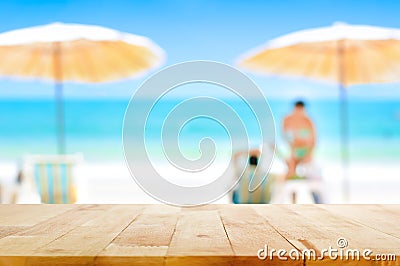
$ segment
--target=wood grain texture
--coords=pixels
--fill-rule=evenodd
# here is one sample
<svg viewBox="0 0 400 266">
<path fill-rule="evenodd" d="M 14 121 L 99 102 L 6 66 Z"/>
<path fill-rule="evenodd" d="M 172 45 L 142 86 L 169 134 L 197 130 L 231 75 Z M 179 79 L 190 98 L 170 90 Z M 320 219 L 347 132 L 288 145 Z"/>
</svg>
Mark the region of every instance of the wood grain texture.
<svg viewBox="0 0 400 266">
<path fill-rule="evenodd" d="M 265 218 L 258 214 L 254 209 L 249 207 L 249 205 L 227 205 L 225 206 L 220 206 L 219 211 L 227 234 L 234 252 L 235 256 L 242 257 L 247 257 L 246 263 L 251 262 L 252 265 L 264 265 L 267 261 L 260 260 L 255 254 L 267 244 L 268 248 L 277 250 L 281 249 L 290 250 L 294 248 L 284 237 L 277 232 L 275 228 L 268 223 Z M 271 254 L 273 255 L 272 259 L 268 259 L 268 265 L 280 265 L 284 263 L 284 261 L 280 261 L 276 256 L 276 254 Z M 292 265 L 303 265 L 303 261 L 300 260 L 293 263 Z"/>
<path fill-rule="evenodd" d="M 354 221 L 363 225 L 384 233 L 391 235 L 395 237 L 400 238 L 400 230 L 398 230 L 400 218 L 400 208 L 397 207 L 398 213 L 393 212 L 380 206 L 374 205 L 360 205 L 356 208 L 351 206 L 341 205 L 321 205 L 319 207 L 338 216 Z"/>
<path fill-rule="evenodd" d="M 50 205 L 45 205 L 41 205 L 39 210 L 36 205 L 17 205 L 18 207 L 15 205 L 1 205 L 0 212 L 0 226 L 32 226 L 43 221 L 77 207 L 77 205 L 56 205 L 58 204 Z"/>
<path fill-rule="evenodd" d="M 331 238 L 331 246 L 340 250 L 336 241 L 340 238 L 344 238 L 348 242 L 348 246 L 342 250 L 355 249 L 361 252 L 368 249 L 373 251 L 372 257 L 375 258 L 373 254 L 389 254 L 400 251 L 400 239 L 372 228 L 366 221 L 366 226 L 350 219 L 345 219 L 341 216 L 336 215 L 312 205 L 298 205 L 294 206 L 287 206 L 291 211 L 299 215 L 304 219 L 304 223 L 310 224 L 322 231 Z M 306 265 L 323 264 L 331 265 L 339 263 L 342 265 L 365 265 L 375 265 L 378 263 L 370 260 L 366 260 L 361 257 L 360 261 L 348 260 L 330 260 L 326 254 L 325 259 L 316 261 L 312 260 L 307 261 Z M 353 206 L 354 209 L 363 208 L 359 206 Z M 387 264 L 390 265 L 398 265 L 396 264 Z M 328 246 L 323 247 L 327 248 Z"/>
<path fill-rule="evenodd" d="M 0 265 L 169 265 L 313 265 L 317 264 L 330 265 L 400 265 L 400 205 L 211 205 L 189 208 L 180 208 L 163 205 L 0 205 Z M 348 248 L 361 250 L 368 249 L 373 250 L 372 259 L 376 259 L 376 254 L 395 254 L 398 258 L 394 261 L 359 260 L 331 260 L 323 250 L 330 247 L 337 248 L 337 238 L 345 238 L 348 242 Z M 281 249 L 288 252 L 292 250 L 300 253 L 313 248 L 316 252 L 316 261 L 309 258 L 292 260 L 287 253 L 280 260 L 276 252 Z M 261 261 L 256 253 L 267 245 L 268 251 L 277 250 L 271 256 Z"/>
<path fill-rule="evenodd" d="M 223 225 L 221 219 L 217 210 L 197 210 L 193 208 L 182 212 L 176 225 L 174 234 L 169 245 L 166 258 L 166 265 L 189 265 L 187 264 L 217 265 L 221 265 L 221 257 L 230 257 L 234 255 L 233 251 Z"/>
<path fill-rule="evenodd" d="M 118 265 L 163 265 L 166 254 L 173 235 L 180 211 L 180 208 L 158 205 L 151 205 L 146 207 L 140 215 L 133 221 L 105 248 L 99 253 L 96 259 L 96 265 L 109 265 L 114 259 L 114 257 L 118 257 Z"/>
</svg>

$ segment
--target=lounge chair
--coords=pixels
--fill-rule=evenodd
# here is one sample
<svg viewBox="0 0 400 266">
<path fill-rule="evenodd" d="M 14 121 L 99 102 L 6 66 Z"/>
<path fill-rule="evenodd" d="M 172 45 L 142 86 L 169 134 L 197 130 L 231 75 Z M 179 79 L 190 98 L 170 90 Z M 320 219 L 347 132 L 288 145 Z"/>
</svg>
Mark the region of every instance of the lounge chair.
<svg viewBox="0 0 400 266">
<path fill-rule="evenodd" d="M 32 155 L 24 157 L 22 172 L 21 187 L 30 187 L 39 195 L 41 203 L 57 204 L 62 203 L 75 203 L 77 200 L 77 187 L 74 173 L 76 165 L 83 160 L 82 155 L 78 154 L 76 155 Z"/>
<path fill-rule="evenodd" d="M 236 153 L 234 157 L 235 162 L 235 174 L 240 175 L 239 171 L 240 167 L 238 167 L 239 164 L 243 165 L 243 159 L 241 163 L 239 158 L 249 160 L 247 166 L 242 175 L 236 187 L 233 191 L 232 196 L 232 202 L 236 204 L 265 204 L 270 202 L 272 193 L 272 189 L 275 178 L 275 175 L 269 173 L 268 176 L 265 168 L 264 170 L 262 165 L 259 165 L 260 169 L 256 169 L 260 153 L 257 149 L 250 151 L 250 158 L 246 158 L 248 152 L 240 152 Z"/>
</svg>

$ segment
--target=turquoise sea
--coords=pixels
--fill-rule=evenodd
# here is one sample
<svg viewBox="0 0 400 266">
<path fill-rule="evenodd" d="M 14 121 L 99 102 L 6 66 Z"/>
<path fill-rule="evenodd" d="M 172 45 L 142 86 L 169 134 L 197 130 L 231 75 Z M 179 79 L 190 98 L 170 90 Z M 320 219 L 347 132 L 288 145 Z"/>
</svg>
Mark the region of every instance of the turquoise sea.
<svg viewBox="0 0 400 266">
<path fill-rule="evenodd" d="M 122 127 L 124 114 L 129 100 L 112 100 L 98 99 L 92 100 L 74 99 L 66 99 L 65 103 L 67 146 L 68 153 L 82 152 L 88 161 L 116 160 L 123 160 L 122 141 Z M 0 99 L 0 160 L 17 160 L 25 154 L 34 153 L 56 153 L 55 123 L 55 102 L 51 99 L 20 99 L 16 100 Z M 398 162 L 400 158 L 400 103 L 396 100 L 350 100 L 349 104 L 350 132 L 350 155 L 352 161 L 389 161 Z M 308 103 L 308 113 L 315 122 L 318 134 L 318 145 L 317 156 L 323 159 L 332 160 L 340 160 L 339 104 L 337 100 L 313 100 Z M 199 121 L 183 129 L 181 136 L 183 148 L 189 151 L 198 149 L 197 143 L 193 143 L 192 139 L 199 139 L 210 135 L 216 139 L 226 140 L 226 132 L 217 125 L 206 121 Z M 283 146 L 280 136 L 280 123 L 285 114 L 289 113 L 292 102 L 284 100 L 269 100 L 275 121 L 278 139 L 278 146 Z M 158 119 L 150 120 L 148 126 L 150 140 L 159 136 L 155 131 L 159 130 L 159 126 L 163 119 L 162 114 L 167 113 L 180 101 L 175 99 L 160 102 L 158 108 L 160 116 L 154 116 Z M 244 111 L 240 115 L 252 132 L 254 120 L 249 112 Z M 234 100 L 225 100 L 235 109 L 239 109 L 243 106 Z M 140 104 L 136 107 L 138 112 L 142 112 Z M 256 136 L 253 141 L 258 142 Z"/>
</svg>

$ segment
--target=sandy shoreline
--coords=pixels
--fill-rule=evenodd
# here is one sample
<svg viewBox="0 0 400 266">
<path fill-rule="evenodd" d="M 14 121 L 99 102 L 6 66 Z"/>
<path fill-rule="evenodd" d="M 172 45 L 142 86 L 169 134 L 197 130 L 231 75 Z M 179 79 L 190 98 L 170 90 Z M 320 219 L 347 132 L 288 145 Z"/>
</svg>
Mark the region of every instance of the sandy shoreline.
<svg viewBox="0 0 400 266">
<path fill-rule="evenodd" d="M 76 171 L 79 178 L 80 194 L 79 203 L 160 203 L 140 189 L 131 176 L 124 162 L 83 162 Z M 351 178 L 350 185 L 351 195 L 349 203 L 369 203 L 382 204 L 399 203 L 398 189 L 400 188 L 400 167 L 394 163 L 371 164 L 363 163 L 354 163 L 350 165 L 349 174 Z M 336 163 L 327 162 L 318 164 L 321 166 L 324 183 L 324 187 L 327 203 L 343 203 L 342 190 L 342 174 L 340 164 Z M 12 185 L 15 179 L 17 171 L 17 164 L 14 162 L 0 162 L 0 182 L 6 187 Z M 229 203 L 229 198 L 225 196 L 215 203 Z"/>
</svg>

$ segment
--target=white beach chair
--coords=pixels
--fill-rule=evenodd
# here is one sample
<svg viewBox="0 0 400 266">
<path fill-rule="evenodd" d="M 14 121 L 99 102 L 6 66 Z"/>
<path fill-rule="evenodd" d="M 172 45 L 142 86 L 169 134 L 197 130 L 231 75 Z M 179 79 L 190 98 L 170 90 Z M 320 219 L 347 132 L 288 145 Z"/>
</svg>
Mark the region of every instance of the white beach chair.
<svg viewBox="0 0 400 266">
<path fill-rule="evenodd" d="M 301 179 L 294 179 L 277 182 L 273 195 L 271 202 L 280 204 L 297 203 L 305 204 L 312 203 L 325 203 L 324 195 L 322 175 L 321 170 L 316 163 L 312 162 L 307 163 L 303 163 L 299 164 L 296 170 L 298 176 L 303 178 Z"/>
</svg>

